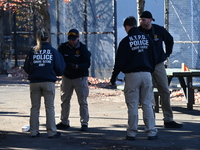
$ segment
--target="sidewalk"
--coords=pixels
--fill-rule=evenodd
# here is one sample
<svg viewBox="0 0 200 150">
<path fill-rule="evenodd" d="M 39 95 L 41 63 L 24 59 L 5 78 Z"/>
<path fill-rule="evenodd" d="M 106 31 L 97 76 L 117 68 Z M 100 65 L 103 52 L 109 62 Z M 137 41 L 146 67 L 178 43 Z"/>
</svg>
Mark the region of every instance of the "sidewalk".
<svg viewBox="0 0 200 150">
<path fill-rule="evenodd" d="M 139 109 L 139 128 L 140 130 L 135 141 L 129 141 L 125 140 L 127 123 L 127 109 L 124 100 L 123 92 L 121 90 L 107 89 L 91 89 L 88 99 L 90 116 L 89 127 L 87 132 L 80 132 L 79 113 L 79 109 L 75 93 L 73 96 L 71 105 L 70 124 L 71 127 L 67 130 L 58 130 L 62 133 L 62 137 L 57 139 L 48 139 L 45 129 L 45 112 L 43 100 L 40 111 L 40 124 L 41 136 L 37 138 L 30 138 L 28 132 L 22 132 L 22 126 L 29 125 L 29 111 L 30 107 L 29 90 L 29 83 L 15 79 L 11 81 L 4 77 L 0 76 L 0 96 L 1 94 L 0 103 L 0 149 L 15 150 L 13 149 L 28 150 L 48 150 L 46 149 L 55 150 L 198 150 L 200 141 L 200 104 L 195 104 L 193 112 L 186 109 L 186 103 L 181 101 L 171 101 L 175 121 L 185 124 L 182 129 L 163 129 L 162 112 L 160 108 L 160 113 L 156 113 L 156 127 L 159 131 L 157 140 L 151 141 L 147 140 L 144 132 L 144 128 L 141 109 Z M 56 89 L 55 105 L 56 119 L 57 124 L 60 120 L 60 90 L 58 86 Z"/>
</svg>

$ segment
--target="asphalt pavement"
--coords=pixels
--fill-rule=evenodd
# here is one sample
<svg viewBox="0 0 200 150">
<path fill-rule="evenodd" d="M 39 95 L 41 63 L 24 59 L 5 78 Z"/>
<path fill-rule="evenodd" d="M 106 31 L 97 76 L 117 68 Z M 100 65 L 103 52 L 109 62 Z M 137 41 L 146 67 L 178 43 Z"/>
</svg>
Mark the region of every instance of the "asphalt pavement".
<svg viewBox="0 0 200 150">
<path fill-rule="evenodd" d="M 70 122 L 70 128 L 66 130 L 57 130 L 62 133 L 61 138 L 53 139 L 47 138 L 45 126 L 46 119 L 43 100 L 40 111 L 40 130 L 41 136 L 37 138 L 30 138 L 29 132 L 22 132 L 22 127 L 25 125 L 29 125 L 30 101 L 29 94 L 29 85 L 27 81 L 23 81 L 18 78 L 13 78 L 2 75 L 0 77 L 0 96 L 1 94 L 0 103 L 0 149 L 13 150 L 17 149 L 24 150 L 101 150 L 199 150 L 200 144 L 200 104 L 194 104 L 194 110 L 188 111 L 185 101 L 171 101 L 171 103 L 174 115 L 174 120 L 185 125 L 180 129 L 165 129 L 163 126 L 163 117 L 162 110 L 158 113 L 156 113 L 156 127 L 158 130 L 158 139 L 153 141 L 147 140 L 146 134 L 144 132 L 144 124 L 142 118 L 142 111 L 139 107 L 139 132 L 135 141 L 129 141 L 125 140 L 127 123 L 127 109 L 124 100 L 124 96 L 121 90 L 101 88 L 95 89 L 90 89 L 90 95 L 88 98 L 90 117 L 88 132 L 80 132 L 79 109 L 77 99 L 75 94 L 73 94 L 71 105 Z M 60 90 L 58 85 L 56 91 L 55 103 L 56 123 L 59 123 L 60 119 Z"/>
</svg>

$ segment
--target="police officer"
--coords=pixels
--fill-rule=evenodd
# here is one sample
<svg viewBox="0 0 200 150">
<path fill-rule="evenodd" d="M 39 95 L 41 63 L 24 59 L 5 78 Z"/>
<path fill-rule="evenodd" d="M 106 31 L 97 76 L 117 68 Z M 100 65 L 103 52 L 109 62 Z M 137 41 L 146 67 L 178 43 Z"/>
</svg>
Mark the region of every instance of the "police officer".
<svg viewBox="0 0 200 150">
<path fill-rule="evenodd" d="M 152 78 L 151 74 L 154 69 L 156 61 L 156 55 L 152 40 L 151 41 L 150 37 L 143 33 L 138 30 L 136 20 L 133 16 L 126 18 L 123 25 L 128 35 L 120 42 L 116 56 L 115 63 L 112 75 L 110 82 L 114 85 L 116 80 L 116 78 L 121 70 L 125 75 L 125 89 L 124 87 L 125 100 L 128 110 L 128 124 L 126 140 L 135 140 L 138 130 L 138 106 L 139 102 L 141 102 L 143 113 L 143 118 L 145 126 L 145 131 L 149 140 L 157 139 L 157 129 L 154 128 L 155 124 L 155 120 L 152 105 L 153 92 L 152 83 Z"/>
<path fill-rule="evenodd" d="M 61 54 L 49 44 L 49 33 L 46 31 L 42 29 L 37 31 L 36 36 L 37 45 L 33 48 L 30 51 L 26 58 L 24 65 L 24 69 L 28 74 L 28 78 L 30 81 L 30 91 L 31 103 L 30 126 L 30 133 L 32 138 L 38 137 L 40 135 L 39 130 L 39 111 L 41 103 L 41 99 L 42 95 L 44 97 L 46 113 L 46 127 L 49 139 L 50 138 L 55 138 L 60 137 L 61 133 L 57 131 L 55 121 L 54 103 L 55 91 L 55 82 L 57 79 L 56 75 L 57 76 L 62 76 L 64 72 L 65 64 L 64 60 Z"/>
<path fill-rule="evenodd" d="M 170 104 L 170 93 L 168 85 L 168 81 L 166 72 L 164 64 L 164 61 L 169 57 L 172 52 L 173 44 L 174 44 L 173 39 L 173 38 L 170 34 L 165 28 L 155 24 L 151 24 L 153 23 L 151 22 L 156 20 L 152 17 L 152 15 L 149 11 L 145 11 L 141 14 L 140 19 L 140 23 L 139 30 L 142 32 L 146 33 L 153 40 L 156 51 L 157 57 L 157 61 L 155 69 L 152 75 L 153 77 L 154 84 L 157 88 L 160 96 L 161 98 L 161 106 L 163 111 L 164 119 L 164 127 L 167 128 L 180 128 L 184 125 L 176 123 L 173 119 L 173 115 L 172 110 Z M 164 53 L 163 46 L 163 41 L 165 45 L 165 51 Z"/>
<path fill-rule="evenodd" d="M 69 116 L 70 112 L 70 101 L 74 90 L 76 92 L 80 109 L 79 108 L 80 112 L 81 131 L 86 131 L 88 127 L 89 116 L 87 98 L 89 93 L 88 84 L 88 78 L 89 72 L 88 68 L 90 67 L 90 60 L 91 54 L 88 50 L 86 46 L 86 45 L 79 41 L 79 31 L 76 29 L 70 29 L 68 33 L 68 41 L 64 43 L 59 46 L 58 50 L 63 56 L 65 60 L 66 66 L 64 74 L 62 78 L 61 91 L 61 102 L 62 100 L 61 107 L 61 122 L 57 124 L 57 128 L 60 129 L 68 129 L 70 126 Z"/>
</svg>

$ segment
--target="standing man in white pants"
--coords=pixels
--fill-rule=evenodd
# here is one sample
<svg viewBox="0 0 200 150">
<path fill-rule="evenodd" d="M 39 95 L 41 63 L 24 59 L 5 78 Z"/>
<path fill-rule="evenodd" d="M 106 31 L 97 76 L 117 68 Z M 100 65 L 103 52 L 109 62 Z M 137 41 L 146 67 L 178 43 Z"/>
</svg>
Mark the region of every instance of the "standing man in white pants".
<svg viewBox="0 0 200 150">
<path fill-rule="evenodd" d="M 139 31 L 137 27 L 136 28 L 137 23 L 135 18 L 131 16 L 131 17 L 126 18 L 123 25 L 128 35 L 120 42 L 117 53 L 114 67 L 111 79 L 110 81 L 112 85 L 114 85 L 117 77 L 120 72 L 123 72 L 125 75 L 125 89 L 124 87 L 125 100 L 128 110 L 128 124 L 126 140 L 134 140 L 138 132 L 138 106 L 139 102 L 141 102 L 143 113 L 143 119 L 145 126 L 145 131 L 147 134 L 147 139 L 152 140 L 157 139 L 157 130 L 155 127 L 155 120 L 152 105 L 153 92 L 152 79 L 151 73 L 153 73 L 156 62 L 156 55 L 152 40 L 145 34 Z"/>
</svg>

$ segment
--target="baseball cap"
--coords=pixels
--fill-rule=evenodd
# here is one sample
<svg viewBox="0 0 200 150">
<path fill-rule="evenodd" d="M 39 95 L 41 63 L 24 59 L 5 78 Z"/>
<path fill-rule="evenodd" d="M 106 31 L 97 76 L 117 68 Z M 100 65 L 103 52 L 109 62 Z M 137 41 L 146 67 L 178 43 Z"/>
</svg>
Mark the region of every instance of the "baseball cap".
<svg viewBox="0 0 200 150">
<path fill-rule="evenodd" d="M 74 42 L 77 38 L 78 36 L 79 38 L 79 31 L 76 29 L 71 29 L 70 31 L 69 29 L 68 36 L 68 40 L 73 40 Z"/>
<path fill-rule="evenodd" d="M 151 18 L 154 22 L 155 20 L 152 16 L 151 12 L 148 11 L 144 11 L 140 16 L 140 18 Z"/>
</svg>

